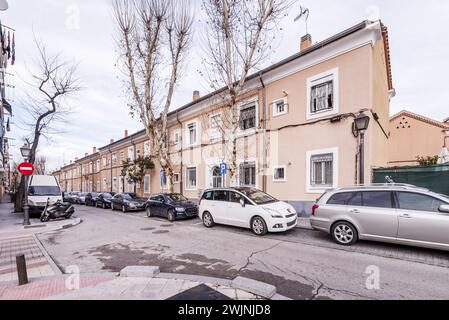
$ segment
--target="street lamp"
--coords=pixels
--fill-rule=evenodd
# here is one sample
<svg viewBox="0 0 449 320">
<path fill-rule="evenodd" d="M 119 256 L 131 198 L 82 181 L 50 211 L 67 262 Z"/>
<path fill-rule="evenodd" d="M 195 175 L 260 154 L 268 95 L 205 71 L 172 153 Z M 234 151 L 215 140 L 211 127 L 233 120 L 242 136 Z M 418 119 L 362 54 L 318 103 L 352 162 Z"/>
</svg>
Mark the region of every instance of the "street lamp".
<svg viewBox="0 0 449 320">
<path fill-rule="evenodd" d="M 23 226 L 29 226 L 30 224 L 29 216 L 28 197 L 28 176 L 25 176 L 25 193 L 24 191 L 25 197 L 24 216 Z M 26 144 L 20 149 L 23 159 L 24 157 L 25 162 L 28 162 L 31 153 L 31 149 L 29 145 L 30 144 Z"/>
<path fill-rule="evenodd" d="M 362 111 L 354 120 L 354 127 L 357 132 L 360 133 L 360 148 L 359 152 L 360 154 L 359 159 L 360 175 L 359 182 L 362 186 L 365 182 L 364 178 L 365 174 L 364 169 L 365 159 L 364 154 L 365 132 L 369 126 L 370 121 L 370 117 L 365 114 Z"/>
</svg>

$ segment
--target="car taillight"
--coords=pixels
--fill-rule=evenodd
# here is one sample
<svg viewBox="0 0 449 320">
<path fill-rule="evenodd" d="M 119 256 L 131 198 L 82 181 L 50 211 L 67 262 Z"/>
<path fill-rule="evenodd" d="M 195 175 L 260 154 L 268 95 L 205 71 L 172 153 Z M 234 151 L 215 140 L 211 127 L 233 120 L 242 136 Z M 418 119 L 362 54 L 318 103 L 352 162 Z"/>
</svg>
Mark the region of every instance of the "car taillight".
<svg viewBox="0 0 449 320">
<path fill-rule="evenodd" d="M 201 205 L 201 202 L 203 198 L 200 198 L 199 201 L 198 205 Z"/>
<path fill-rule="evenodd" d="M 316 215 L 316 211 L 319 207 L 319 205 L 318 204 L 314 204 L 312 208 L 312 216 L 315 216 Z"/>
</svg>

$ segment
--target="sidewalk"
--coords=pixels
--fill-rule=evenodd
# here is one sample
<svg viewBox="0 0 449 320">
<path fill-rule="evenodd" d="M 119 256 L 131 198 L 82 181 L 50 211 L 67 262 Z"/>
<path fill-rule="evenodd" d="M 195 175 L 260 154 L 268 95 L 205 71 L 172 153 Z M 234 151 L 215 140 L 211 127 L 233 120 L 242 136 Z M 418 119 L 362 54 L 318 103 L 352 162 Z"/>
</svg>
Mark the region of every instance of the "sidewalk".
<svg viewBox="0 0 449 320">
<path fill-rule="evenodd" d="M 72 219 L 57 221 L 53 221 L 45 224 L 40 222 L 39 219 L 31 219 L 31 228 L 24 228 L 23 223 L 23 214 L 19 214 L 13 213 L 14 205 L 8 202 L 0 202 L 0 282 L 5 281 L 17 281 L 16 255 L 24 254 L 26 259 L 27 269 L 29 278 L 35 278 L 52 276 L 61 274 L 61 272 L 46 252 L 34 234 L 45 232 L 58 230 L 70 227 L 80 223 L 81 219 Z"/>
<path fill-rule="evenodd" d="M 203 277 L 199 276 L 161 273 L 153 276 L 126 276 L 107 273 L 79 275 L 79 289 L 70 289 L 77 275 L 65 275 L 42 278 L 31 281 L 28 285 L 20 286 L 13 282 L 7 283 L 0 283 L 0 300 L 205 300 L 289 300 L 286 297 L 276 294 L 276 288 L 266 284 L 243 278 L 231 280 Z"/>
</svg>

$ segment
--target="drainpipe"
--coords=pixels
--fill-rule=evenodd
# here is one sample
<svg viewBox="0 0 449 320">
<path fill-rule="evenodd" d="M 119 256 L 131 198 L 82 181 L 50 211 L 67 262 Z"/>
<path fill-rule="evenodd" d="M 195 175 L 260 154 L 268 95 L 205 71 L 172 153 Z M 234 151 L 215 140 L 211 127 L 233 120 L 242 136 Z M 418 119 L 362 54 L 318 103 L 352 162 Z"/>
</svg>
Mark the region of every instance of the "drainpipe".
<svg viewBox="0 0 449 320">
<path fill-rule="evenodd" d="M 181 147 L 180 148 L 180 189 L 180 194 L 183 194 L 183 188 L 184 184 L 183 183 L 183 140 L 182 127 L 182 123 L 179 119 L 179 113 L 180 112 L 176 111 L 176 118 L 177 122 L 181 127 L 180 141 L 179 142 Z"/>
<path fill-rule="evenodd" d="M 83 171 L 82 164 L 80 164 L 80 182 L 81 180 L 80 185 L 80 192 L 83 192 Z"/>
<path fill-rule="evenodd" d="M 111 177 L 110 184 L 110 191 L 112 195 L 113 192 L 113 171 L 112 156 L 112 152 L 110 146 L 108 150 L 110 154 L 110 179 Z"/>
<path fill-rule="evenodd" d="M 132 147 L 133 145 L 134 155 L 134 166 L 136 166 L 137 153 L 136 146 L 134 139 L 134 137 L 131 141 Z M 137 187 L 135 182 L 134 185 L 134 193 L 137 194 Z M 123 184 L 125 184 L 125 181 L 123 181 Z M 124 185 L 123 188 L 124 189 L 125 189 Z"/>
<path fill-rule="evenodd" d="M 262 72 L 260 72 L 259 77 L 260 82 L 262 86 L 262 127 L 263 131 L 262 138 L 263 142 L 262 143 L 264 149 L 263 150 L 262 160 L 263 166 L 263 178 L 262 176 L 263 184 L 263 191 L 267 193 L 267 178 L 266 174 L 267 160 L 267 151 L 266 142 L 267 144 L 266 130 L 267 126 L 266 125 L 267 116 L 266 111 L 266 87 L 262 77 Z"/>
</svg>

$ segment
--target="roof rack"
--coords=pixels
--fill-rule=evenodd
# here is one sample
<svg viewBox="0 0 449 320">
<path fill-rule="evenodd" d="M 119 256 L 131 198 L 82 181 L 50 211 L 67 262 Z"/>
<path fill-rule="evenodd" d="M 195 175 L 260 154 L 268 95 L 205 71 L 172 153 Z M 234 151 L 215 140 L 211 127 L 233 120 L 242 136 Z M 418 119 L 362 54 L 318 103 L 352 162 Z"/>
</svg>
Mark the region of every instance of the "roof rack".
<svg viewBox="0 0 449 320">
<path fill-rule="evenodd" d="M 338 190 L 342 190 L 358 188 L 359 189 L 373 189 L 385 187 L 389 187 L 402 189 L 407 190 L 414 190 L 429 191 L 428 189 L 409 184 L 399 183 L 372 183 L 374 184 L 364 185 L 360 185 L 348 186 L 337 188 L 335 189 Z"/>
</svg>

